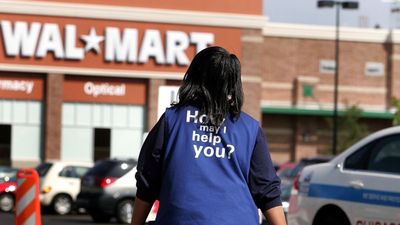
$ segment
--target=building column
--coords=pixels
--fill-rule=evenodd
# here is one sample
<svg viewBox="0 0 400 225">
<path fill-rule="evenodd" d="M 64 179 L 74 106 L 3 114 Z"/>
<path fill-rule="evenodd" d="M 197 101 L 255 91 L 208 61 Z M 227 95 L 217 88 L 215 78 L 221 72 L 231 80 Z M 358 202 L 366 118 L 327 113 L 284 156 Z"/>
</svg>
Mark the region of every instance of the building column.
<svg viewBox="0 0 400 225">
<path fill-rule="evenodd" d="M 61 137 L 62 115 L 63 92 L 63 88 L 64 74 L 47 74 L 46 79 L 46 95 L 45 99 L 46 103 L 45 107 L 45 111 L 44 138 L 44 151 L 43 160 L 55 160 L 60 159 L 61 151 Z"/>
<path fill-rule="evenodd" d="M 242 50 L 240 60 L 241 60 L 242 76 L 242 82 L 244 94 L 244 100 L 243 111 L 247 112 L 257 120 L 261 122 L 262 116 L 261 108 L 262 90 L 262 78 L 263 52 L 263 48 L 260 47 L 264 41 L 263 36 L 261 30 L 252 29 L 242 30 L 241 41 L 242 39 Z"/>
<path fill-rule="evenodd" d="M 158 109 L 158 101 L 159 87 L 167 84 L 165 79 L 149 79 L 148 86 L 148 111 L 147 116 L 148 114 L 147 122 L 147 126 L 144 130 L 150 131 L 152 128 L 156 123 L 158 119 L 157 117 Z"/>
</svg>

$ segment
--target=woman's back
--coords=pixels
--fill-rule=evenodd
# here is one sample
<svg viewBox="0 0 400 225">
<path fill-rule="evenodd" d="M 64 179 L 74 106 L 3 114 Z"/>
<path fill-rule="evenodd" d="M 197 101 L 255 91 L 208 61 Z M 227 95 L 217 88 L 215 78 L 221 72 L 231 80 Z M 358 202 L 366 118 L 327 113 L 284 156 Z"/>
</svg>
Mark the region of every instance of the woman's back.
<svg viewBox="0 0 400 225">
<path fill-rule="evenodd" d="M 257 208 L 253 201 L 247 183 L 251 158 L 259 125 L 256 121 L 243 112 L 235 121 L 228 116 L 219 127 L 208 123 L 210 119 L 203 115 L 199 115 L 199 110 L 195 107 L 189 106 L 180 108 L 172 107 L 165 112 L 165 125 L 167 138 L 162 173 L 163 180 L 161 184 L 160 205 L 156 224 L 162 225 L 179 224 L 204 224 L 211 225 L 230 224 L 255 225 L 258 221 Z"/>
</svg>

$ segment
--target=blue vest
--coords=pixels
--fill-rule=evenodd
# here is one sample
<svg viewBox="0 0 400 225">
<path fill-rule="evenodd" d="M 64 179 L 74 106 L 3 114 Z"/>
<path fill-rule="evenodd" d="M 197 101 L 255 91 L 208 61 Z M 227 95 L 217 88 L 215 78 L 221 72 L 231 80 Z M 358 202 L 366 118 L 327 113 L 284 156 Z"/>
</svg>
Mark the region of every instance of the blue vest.
<svg viewBox="0 0 400 225">
<path fill-rule="evenodd" d="M 251 158 L 259 125 L 257 121 L 242 112 L 239 118 L 233 122 L 228 116 L 220 127 L 207 125 L 208 118 L 204 116 L 199 116 L 196 107 L 185 107 L 180 109 L 172 108 L 167 109 L 165 113 L 167 136 L 165 157 L 163 163 L 162 177 L 163 177 L 160 195 L 160 205 L 155 224 L 160 225 L 258 225 L 258 212 L 249 190 L 247 183 Z"/>
</svg>

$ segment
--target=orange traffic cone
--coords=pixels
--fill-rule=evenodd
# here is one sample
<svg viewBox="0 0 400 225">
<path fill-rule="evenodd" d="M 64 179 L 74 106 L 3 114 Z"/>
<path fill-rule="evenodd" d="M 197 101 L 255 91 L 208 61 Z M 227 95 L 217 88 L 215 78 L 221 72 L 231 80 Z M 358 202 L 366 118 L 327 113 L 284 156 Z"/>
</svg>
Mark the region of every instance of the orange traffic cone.
<svg viewBox="0 0 400 225">
<path fill-rule="evenodd" d="M 16 202 L 16 208 L 15 212 L 16 216 L 16 221 L 15 225 L 41 225 L 40 199 L 39 198 L 39 177 L 37 171 L 33 169 L 22 169 L 17 172 L 17 179 Z"/>
</svg>

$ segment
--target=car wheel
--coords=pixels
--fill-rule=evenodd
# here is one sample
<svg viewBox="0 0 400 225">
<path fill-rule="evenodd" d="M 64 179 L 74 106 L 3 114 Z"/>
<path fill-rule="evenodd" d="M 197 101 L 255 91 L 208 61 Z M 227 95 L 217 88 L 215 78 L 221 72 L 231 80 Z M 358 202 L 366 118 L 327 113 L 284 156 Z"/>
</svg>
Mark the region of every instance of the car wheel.
<svg viewBox="0 0 400 225">
<path fill-rule="evenodd" d="M 321 225 L 344 225 L 349 224 L 345 222 L 343 218 L 335 216 L 336 215 L 328 215 L 320 219 L 318 224 Z"/>
<path fill-rule="evenodd" d="M 72 209 L 72 199 L 68 195 L 62 194 L 63 195 L 58 195 L 54 198 L 53 203 L 53 211 L 60 215 L 65 215 L 70 213 Z"/>
<path fill-rule="evenodd" d="M 327 206 L 329 207 L 325 207 L 320 211 L 317 214 L 314 222 L 313 225 L 351 225 L 351 224 L 345 213 L 342 210 L 335 206 Z"/>
<path fill-rule="evenodd" d="M 121 223 L 126 224 L 130 224 L 132 219 L 133 210 L 133 206 L 134 200 L 128 199 L 127 199 L 118 203 L 117 207 L 116 216 L 118 222 Z"/>
<path fill-rule="evenodd" d="M 94 213 L 96 212 L 89 212 L 90 216 L 91 216 L 93 221 L 96 223 L 108 223 L 110 221 L 111 217 L 111 216 L 106 215 L 102 214 L 97 213 L 99 212 Z"/>
<path fill-rule="evenodd" d="M 14 206 L 14 198 L 11 194 L 7 193 L 0 195 L 0 210 L 4 212 L 9 212 L 13 210 Z"/>
</svg>

